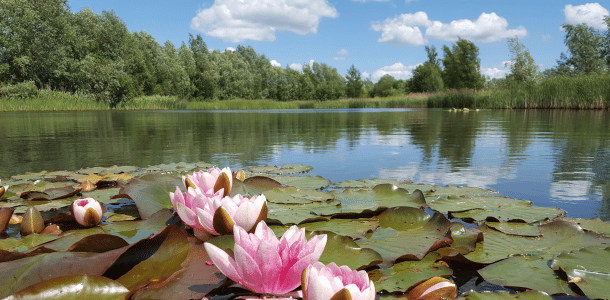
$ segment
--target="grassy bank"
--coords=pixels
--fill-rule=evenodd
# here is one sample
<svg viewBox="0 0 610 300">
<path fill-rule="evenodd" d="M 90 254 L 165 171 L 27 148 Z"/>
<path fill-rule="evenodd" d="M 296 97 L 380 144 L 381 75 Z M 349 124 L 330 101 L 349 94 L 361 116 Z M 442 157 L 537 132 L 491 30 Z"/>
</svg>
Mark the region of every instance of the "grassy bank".
<svg viewBox="0 0 610 300">
<path fill-rule="evenodd" d="M 249 109 L 325 109 L 348 108 L 386 108 L 409 107 L 426 107 L 427 94 L 412 94 L 407 96 L 398 96 L 382 98 L 345 99 L 330 101 L 318 101 L 314 100 L 304 101 L 293 101 L 283 102 L 265 99 L 257 100 L 187 101 L 174 96 L 144 96 L 135 98 L 119 104 L 115 109 L 122 110 L 226 110 Z M 106 110 L 110 109 L 108 104 L 96 101 L 94 97 L 90 95 L 74 94 L 48 90 L 40 90 L 37 95 L 24 98 L 20 97 L 0 97 L 0 111 L 63 111 L 72 110 L 76 111 L 93 110 Z"/>
<path fill-rule="evenodd" d="M 451 90 L 432 95 L 428 99 L 428 107 L 459 108 L 551 108 L 586 109 L 610 109 L 610 75 L 590 75 L 575 77 L 559 76 L 546 79 L 534 84 L 508 84 L 502 87 L 484 91 L 462 90 Z"/>
</svg>

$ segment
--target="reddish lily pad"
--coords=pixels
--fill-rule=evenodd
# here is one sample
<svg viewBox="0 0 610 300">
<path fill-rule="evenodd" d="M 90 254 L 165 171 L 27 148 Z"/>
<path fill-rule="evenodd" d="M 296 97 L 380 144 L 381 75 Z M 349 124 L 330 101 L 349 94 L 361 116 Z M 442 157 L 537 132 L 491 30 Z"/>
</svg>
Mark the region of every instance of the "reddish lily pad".
<svg viewBox="0 0 610 300">
<path fill-rule="evenodd" d="M 25 288 L 4 299 L 94 299 L 107 300 L 115 299 L 117 300 L 124 299 L 129 292 L 129 290 L 117 282 L 102 276 L 90 275 L 75 275 L 71 276 L 64 276 L 42 281 Z"/>
<path fill-rule="evenodd" d="M 601 248 L 599 247 L 589 247 L 571 252 L 563 252 L 554 259 L 552 263 L 552 269 L 563 272 L 566 276 L 569 282 L 576 284 L 584 293 L 588 297 L 594 299 L 602 299 L 607 298 L 610 294 L 610 289 L 609 285 L 610 279 L 610 247 Z"/>
<path fill-rule="evenodd" d="M 549 266 L 549 259 L 541 256 L 515 256 L 492 264 L 478 271 L 481 276 L 487 281 L 491 283 L 512 288 L 525 289 L 533 289 L 545 292 L 549 294 L 566 294 L 571 295 L 573 294 L 566 281 L 561 280 Z"/>
<path fill-rule="evenodd" d="M 378 269 L 367 272 L 371 281 L 373 280 L 377 292 L 404 293 L 412 287 L 424 281 L 436 276 L 443 277 L 449 277 L 453 273 L 451 269 L 441 264 L 436 262 L 441 257 L 436 253 L 429 253 L 420 261 L 406 261 L 395 264 L 392 268 L 384 269 Z"/>
</svg>

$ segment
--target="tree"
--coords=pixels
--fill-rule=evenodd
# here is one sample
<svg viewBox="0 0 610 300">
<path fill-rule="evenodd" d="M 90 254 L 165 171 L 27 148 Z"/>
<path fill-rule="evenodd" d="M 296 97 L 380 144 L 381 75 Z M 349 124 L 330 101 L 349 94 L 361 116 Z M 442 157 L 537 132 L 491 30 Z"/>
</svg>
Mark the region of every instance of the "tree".
<svg viewBox="0 0 610 300">
<path fill-rule="evenodd" d="M 427 53 L 428 59 L 424 64 L 417 66 L 413 72 L 413 77 L 409 80 L 408 87 L 411 92 L 435 92 L 443 89 L 443 80 L 441 76 L 442 72 L 440 66 L 440 62 L 437 58 L 438 54 L 434 46 L 430 47 L 426 46 L 425 48 Z"/>
<path fill-rule="evenodd" d="M 388 74 L 384 74 L 374 86 L 372 90 L 370 91 L 369 92 L 369 96 L 372 97 L 386 97 L 393 94 L 395 92 L 394 87 L 396 81 L 394 77 Z"/>
<path fill-rule="evenodd" d="M 354 98 L 359 97 L 362 92 L 363 84 L 360 71 L 356 69 L 353 64 L 348 70 L 346 78 L 346 93 L 347 97 Z"/>
<path fill-rule="evenodd" d="M 608 69 L 610 69 L 610 16 L 605 16 L 604 21 L 606 25 L 607 31 L 606 29 L 604 37 L 602 40 L 602 47 L 601 51 L 604 58 L 605 58 L 606 64 Z"/>
<path fill-rule="evenodd" d="M 511 81 L 519 83 L 535 82 L 539 76 L 538 67 L 531 56 L 529 50 L 524 45 L 520 43 L 517 37 L 514 38 L 508 38 L 507 41 L 511 55 L 511 63 L 507 63 L 506 66 L 510 67 L 511 73 L 506 77 Z"/>
<path fill-rule="evenodd" d="M 593 28 L 584 24 L 575 25 L 563 24 L 562 29 L 566 31 L 566 36 L 564 40 L 565 45 L 568 47 L 569 53 L 567 54 L 562 53 L 559 62 L 558 60 L 559 69 L 567 73 L 576 75 L 583 74 L 599 73 L 605 70 L 607 65 L 604 56 L 602 48 L 604 37 Z"/>
<path fill-rule="evenodd" d="M 456 44 L 455 43 L 451 49 L 445 45 L 443 49 L 445 53 L 445 56 L 442 61 L 444 69 L 442 76 L 445 87 L 449 88 L 460 89 L 464 88 L 479 89 L 484 88 L 485 78 L 480 73 L 480 59 L 478 58 L 479 50 L 472 42 L 460 37 Z"/>
</svg>

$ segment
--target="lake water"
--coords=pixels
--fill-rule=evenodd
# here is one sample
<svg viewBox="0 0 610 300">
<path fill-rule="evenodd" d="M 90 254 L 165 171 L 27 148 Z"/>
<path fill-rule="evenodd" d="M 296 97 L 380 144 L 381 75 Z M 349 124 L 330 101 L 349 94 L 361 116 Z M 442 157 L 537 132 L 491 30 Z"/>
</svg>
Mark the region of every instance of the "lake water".
<svg viewBox="0 0 610 300">
<path fill-rule="evenodd" d="M 488 110 L 464 112 L 430 109 L 350 109 L 345 110 L 227 111 L 204 112 L 188 111 L 146 111 L 54 112 L 0 113 L 0 179 L 27 172 L 71 170 L 95 166 L 134 165 L 142 167 L 164 163 L 205 161 L 221 167 L 229 166 L 234 170 L 260 165 L 305 164 L 315 168 L 311 173 L 338 182 L 349 179 L 374 178 L 410 179 L 417 183 L 473 186 L 497 190 L 504 196 L 532 200 L 535 206 L 561 207 L 572 217 L 610 219 L 610 111 L 532 110 Z"/>
</svg>

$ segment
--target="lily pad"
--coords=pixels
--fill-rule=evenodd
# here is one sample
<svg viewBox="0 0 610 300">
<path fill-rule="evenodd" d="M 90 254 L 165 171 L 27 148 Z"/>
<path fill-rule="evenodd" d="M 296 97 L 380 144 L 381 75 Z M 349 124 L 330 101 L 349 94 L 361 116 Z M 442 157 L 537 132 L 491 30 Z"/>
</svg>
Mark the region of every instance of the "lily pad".
<svg viewBox="0 0 610 300">
<path fill-rule="evenodd" d="M 240 194 L 244 196 L 250 196 L 259 195 L 265 192 L 277 188 L 281 188 L 285 186 L 275 180 L 268 177 L 260 176 L 255 176 L 247 178 L 242 182 L 238 180 L 233 180 L 231 191 L 231 196 L 235 196 L 236 194 Z"/>
<path fill-rule="evenodd" d="M 277 188 L 269 190 L 264 193 L 265 196 L 269 202 L 284 204 L 306 204 L 316 202 L 325 202 L 334 200 L 333 194 L 326 192 L 312 190 L 308 190 L 298 189 L 295 187 L 286 187 L 284 188 Z"/>
<path fill-rule="evenodd" d="M 384 179 L 378 179 L 373 179 L 348 180 L 333 184 L 341 188 L 369 189 L 370 189 L 380 184 L 389 184 L 398 186 L 403 185 L 409 185 L 414 182 L 410 180 Z M 433 187 L 432 185 L 429 185 L 429 189 Z"/>
<path fill-rule="evenodd" d="M 457 298 L 457 300 L 517 300 L 553 300 L 553 298 L 547 294 L 542 292 L 536 291 L 528 291 L 520 293 L 513 294 L 503 291 L 492 293 L 494 292 L 483 292 L 479 293 L 477 292 L 471 291 L 464 294 Z"/>
<path fill-rule="evenodd" d="M 465 256 L 468 260 L 479 263 L 489 264 L 512 256 L 521 255 L 540 255 L 550 259 L 553 255 L 557 255 L 563 251 L 577 250 L 583 247 L 594 246 L 607 246 L 610 242 L 610 238 L 602 236 L 592 232 L 585 232 L 577 225 L 563 221 L 553 221 L 553 222 L 538 226 L 543 237 L 536 238 L 507 235 L 492 229 L 484 225 L 477 227 L 484 235 L 484 241 L 478 244 L 475 251 Z"/>
<path fill-rule="evenodd" d="M 490 196 L 499 194 L 499 192 L 488 189 L 483 189 L 476 187 L 466 187 L 468 186 L 458 187 L 449 185 L 444 187 L 442 186 L 435 186 L 431 196 L 436 197 L 446 197 L 450 196 L 465 197 Z"/>
<path fill-rule="evenodd" d="M 471 197 L 450 195 L 450 196 L 439 197 L 433 201 L 429 201 L 428 206 L 432 209 L 445 214 L 459 212 L 463 212 L 475 209 L 484 209 L 488 210 L 497 209 L 506 206 L 530 207 L 532 205 L 531 201 L 528 201 L 505 197 L 495 196 L 479 196 Z"/>
<path fill-rule="evenodd" d="M 585 294 L 588 298 L 601 299 L 607 298 L 610 294 L 610 247 L 601 248 L 597 247 L 588 247 L 572 252 L 563 252 L 554 259 L 552 263 L 552 268 L 565 273 L 569 282 L 576 284 Z"/>
<path fill-rule="evenodd" d="M 361 218 L 359 219 L 331 219 L 327 221 L 321 221 L 317 222 L 305 223 L 299 226 L 300 227 L 310 231 L 332 231 L 340 235 L 351 237 L 352 239 L 365 237 L 368 234 L 375 231 L 379 226 L 379 220 L 375 218 Z"/>
<path fill-rule="evenodd" d="M 90 275 L 74 275 L 70 276 L 64 276 L 42 281 L 21 290 L 5 299 L 98 299 L 102 300 L 111 299 L 124 299 L 129 292 L 129 290 L 117 282 L 102 276 Z"/>
<path fill-rule="evenodd" d="M 598 218 L 592 219 L 579 219 L 567 218 L 563 218 L 564 221 L 567 221 L 572 223 L 577 224 L 583 228 L 584 230 L 591 231 L 610 237 L 610 222 L 605 222 Z"/>
<path fill-rule="evenodd" d="M 59 237 L 54 235 L 46 234 L 31 234 L 21 238 L 9 238 L 0 240 L 0 250 L 17 251 L 25 251 L 45 243 L 58 239 Z"/>
<path fill-rule="evenodd" d="M 533 224 L 517 222 L 489 222 L 489 221 L 485 223 L 489 227 L 509 235 L 525 236 L 532 237 L 537 237 L 541 235 L 540 231 L 537 225 Z"/>
<path fill-rule="evenodd" d="M 164 209 L 152 215 L 149 219 L 145 220 L 130 221 L 114 222 L 110 224 L 105 224 L 101 226 L 105 233 L 115 235 L 125 240 L 131 244 L 135 243 L 143 239 L 145 239 L 158 232 L 165 227 L 173 215 L 169 209 Z"/>
<path fill-rule="evenodd" d="M 341 205 L 336 211 L 325 209 L 318 209 L 314 210 L 315 213 L 324 216 L 337 214 L 358 213 L 368 210 L 372 211 L 376 210 L 380 207 L 395 207 L 399 206 L 422 207 L 426 205 L 424 197 L 419 193 L 410 194 L 407 190 L 388 184 L 381 184 L 374 187 L 373 190 L 366 190 L 362 189 L 358 190 L 347 189 L 342 193 L 335 193 L 336 199 L 341 201 Z"/>
<path fill-rule="evenodd" d="M 451 239 L 454 241 L 448 247 L 444 247 L 437 250 L 435 252 L 439 253 L 445 260 L 447 257 L 451 257 L 459 255 L 465 255 L 472 252 L 476 250 L 477 243 L 482 242 L 484 239 L 483 233 L 481 231 L 472 229 L 466 229 L 464 224 L 456 222 L 452 222 L 450 230 L 451 230 Z"/>
<path fill-rule="evenodd" d="M 549 266 L 549 259 L 542 256 L 515 256 L 492 264 L 478 271 L 481 276 L 487 281 L 498 285 L 515 288 L 524 289 L 533 289 L 551 294 L 566 294 L 571 295 L 573 294 L 566 281 L 560 279 Z"/>
<path fill-rule="evenodd" d="M 315 203 L 299 205 L 285 204 L 278 204 L 270 202 L 267 203 L 268 207 L 268 220 L 276 220 L 285 225 L 298 224 L 319 220 L 328 220 L 328 217 L 322 217 L 314 213 L 312 210 L 327 207 L 330 209 L 335 209 L 333 208 L 341 202 L 338 201 L 333 201 L 331 202 Z"/>
<path fill-rule="evenodd" d="M 306 189 L 315 190 L 320 189 L 327 186 L 331 184 L 331 181 L 320 176 L 276 176 L 272 178 L 285 186 L 291 186 L 295 187 L 299 189 Z"/>
<path fill-rule="evenodd" d="M 452 275 L 451 269 L 435 261 L 441 258 L 437 253 L 429 253 L 420 261 L 406 261 L 395 264 L 392 268 L 384 269 L 377 269 L 368 272 L 370 280 L 373 280 L 377 292 L 385 291 L 391 293 L 403 293 L 419 283 L 435 276 L 448 277 Z"/>
<path fill-rule="evenodd" d="M 254 167 L 248 170 L 253 173 L 276 174 L 280 175 L 285 174 L 305 173 L 314 169 L 311 166 L 287 164 L 288 165 L 276 166 L 270 166 L 270 165 Z"/>
<path fill-rule="evenodd" d="M 451 223 L 445 216 L 439 213 L 435 213 L 432 217 L 428 218 L 423 217 L 420 210 L 408 207 L 399 207 L 387 210 L 379 216 L 380 224 L 386 219 L 391 220 L 387 223 L 398 228 L 387 228 L 379 229 L 369 237 L 356 241 L 360 246 L 370 248 L 380 253 L 383 258 L 385 263 L 391 263 L 395 261 L 410 260 L 421 260 L 427 253 L 451 244 L 452 240 L 448 236 Z M 405 224 L 400 224 L 399 219 L 404 220 Z"/>
<path fill-rule="evenodd" d="M 476 209 L 463 212 L 450 213 L 450 217 L 455 218 L 459 218 L 467 222 L 475 221 L 480 222 L 485 220 L 494 222 L 503 221 L 519 221 L 527 223 L 540 222 L 542 221 L 553 220 L 565 215 L 567 213 L 559 208 L 545 207 L 536 207 L 532 206 L 528 207 L 516 206 L 506 206 L 497 209 L 491 210 Z"/>
<path fill-rule="evenodd" d="M 135 202 L 142 219 L 148 219 L 151 215 L 164 208 L 173 208 L 169 195 L 169 192 L 173 192 L 176 190 L 176 186 L 182 186 L 181 178 L 175 175 L 155 173 L 132 179 L 120 189 L 119 193 L 128 195 Z"/>
</svg>

